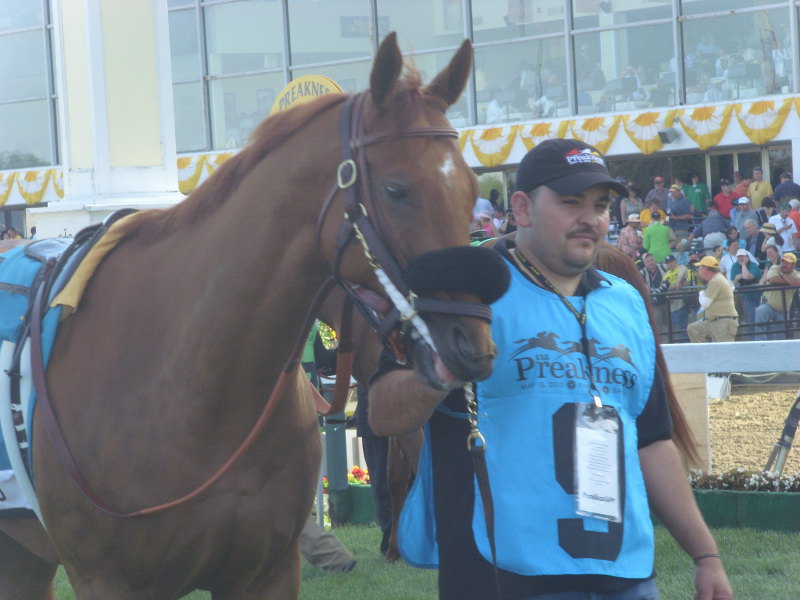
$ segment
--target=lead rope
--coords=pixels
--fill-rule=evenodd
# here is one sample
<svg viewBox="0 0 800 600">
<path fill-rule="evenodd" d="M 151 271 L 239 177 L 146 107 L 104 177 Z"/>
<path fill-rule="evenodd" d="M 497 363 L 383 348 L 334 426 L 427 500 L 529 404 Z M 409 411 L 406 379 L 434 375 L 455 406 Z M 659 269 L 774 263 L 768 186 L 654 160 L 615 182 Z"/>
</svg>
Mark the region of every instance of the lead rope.
<svg viewBox="0 0 800 600">
<path fill-rule="evenodd" d="M 485 455 L 486 449 L 486 441 L 478 427 L 477 401 L 473 389 L 472 383 L 466 382 L 463 387 L 466 400 L 467 415 L 470 429 L 467 439 L 467 448 L 472 460 L 479 491 L 483 505 L 486 530 L 492 556 L 492 562 L 496 591 L 496 596 L 498 600 L 502 597 L 497 564 L 494 523 L 494 507 Z"/>
</svg>

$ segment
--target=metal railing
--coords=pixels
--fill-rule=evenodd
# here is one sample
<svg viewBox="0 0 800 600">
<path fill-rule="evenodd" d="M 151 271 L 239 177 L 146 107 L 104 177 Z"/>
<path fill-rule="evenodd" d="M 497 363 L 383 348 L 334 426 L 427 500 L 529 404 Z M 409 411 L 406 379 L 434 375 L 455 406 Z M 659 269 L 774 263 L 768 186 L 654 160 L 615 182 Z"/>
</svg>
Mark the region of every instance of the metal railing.
<svg viewBox="0 0 800 600">
<path fill-rule="evenodd" d="M 800 336 L 800 298 L 797 287 L 785 285 L 750 285 L 734 288 L 734 295 L 735 302 L 740 318 L 736 340 L 743 340 L 750 339 L 755 335 L 768 334 L 776 339 L 793 339 Z M 744 294 L 763 293 L 770 291 L 789 291 L 793 293 L 781 295 L 782 311 L 782 322 L 775 322 L 759 325 L 747 320 L 747 314 L 743 309 L 743 305 L 736 297 Z M 689 311 L 689 324 L 696 319 L 696 314 L 699 307 L 697 300 L 698 294 L 706 286 L 687 286 L 678 290 L 659 292 L 651 294 L 651 298 L 655 304 L 666 304 L 669 308 L 669 301 L 680 300 L 688 301 Z M 661 332 L 661 343 L 675 343 L 689 341 L 685 329 L 675 330 L 671 319 L 667 318 L 667 332 Z"/>
</svg>

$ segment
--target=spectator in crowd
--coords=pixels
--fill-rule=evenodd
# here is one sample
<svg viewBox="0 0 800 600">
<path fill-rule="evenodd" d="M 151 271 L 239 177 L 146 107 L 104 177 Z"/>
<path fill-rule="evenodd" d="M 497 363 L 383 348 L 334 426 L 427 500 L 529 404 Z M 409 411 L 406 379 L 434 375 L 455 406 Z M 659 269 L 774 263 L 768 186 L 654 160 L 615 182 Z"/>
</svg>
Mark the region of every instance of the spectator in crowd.
<svg viewBox="0 0 800 600">
<path fill-rule="evenodd" d="M 665 185 L 665 181 L 663 176 L 658 175 L 653 178 L 653 188 L 649 191 L 644 200 L 645 206 L 649 207 L 654 198 L 659 200 L 659 206 L 667 206 L 669 193 Z"/>
<path fill-rule="evenodd" d="M 738 198 L 732 188 L 731 183 L 728 179 L 720 179 L 721 191 L 713 197 L 710 206 L 715 208 L 724 218 L 729 219 L 731 215 L 731 210 L 733 206 L 733 201 Z"/>
<path fill-rule="evenodd" d="M 706 217 L 691 232 L 690 239 L 697 239 L 703 241 L 703 248 L 713 248 L 714 246 L 722 244 L 726 237 L 725 233 L 728 227 L 728 221 L 714 208 L 710 208 Z"/>
<path fill-rule="evenodd" d="M 696 211 L 694 207 L 685 196 L 681 188 L 678 184 L 673 184 L 670 188 L 669 202 L 667 206 L 669 219 L 669 226 L 675 232 L 677 237 L 686 237 L 689 233 L 689 227 Z"/>
<path fill-rule="evenodd" d="M 662 203 L 658 198 L 652 197 L 649 202 L 646 202 L 647 207 L 640 213 L 641 226 L 643 230 L 652 223 L 654 214 L 659 213 L 659 221 L 663 223 L 666 221 L 666 213 L 662 208 Z"/>
<path fill-rule="evenodd" d="M 703 214 L 707 212 L 709 203 L 711 199 L 710 192 L 707 185 L 700 181 L 699 173 L 693 172 L 689 174 L 690 182 L 684 186 L 684 192 L 687 199 L 694 208 L 694 213 Z"/>
<path fill-rule="evenodd" d="M 639 257 L 641 246 L 641 234 L 639 230 L 640 220 L 638 213 L 634 213 L 628 216 L 627 224 L 620 231 L 617 242 L 617 246 L 634 261 Z"/>
<path fill-rule="evenodd" d="M 770 223 L 766 223 L 759 230 L 764 236 L 761 249 L 764 253 L 768 247 L 773 246 L 781 255 L 781 249 L 783 245 L 783 238 L 777 231 L 774 225 Z"/>
<path fill-rule="evenodd" d="M 747 253 L 748 257 L 754 262 L 757 262 L 757 259 L 745 249 L 740 247 L 740 239 L 728 240 L 728 242 L 726 250 L 719 262 L 720 273 L 730 280 L 732 280 L 731 268 L 737 263 L 737 254 L 740 249 Z"/>
<path fill-rule="evenodd" d="M 756 213 L 751 207 L 750 199 L 746 196 L 738 198 L 737 205 L 737 212 L 731 224 L 738 230 L 739 237 L 745 237 L 744 222 L 747 219 L 751 219 L 758 222 L 758 218 Z"/>
<path fill-rule="evenodd" d="M 733 175 L 734 179 L 734 194 L 738 197 L 747 196 L 749 192 L 749 187 L 753 180 L 753 176 L 749 174 L 743 176 L 739 171 L 735 171 Z"/>
<path fill-rule="evenodd" d="M 740 233 L 736 226 L 730 225 L 726 230 L 725 234 L 727 239 L 723 242 L 726 244 L 731 240 L 735 240 L 740 238 Z"/>
<path fill-rule="evenodd" d="M 650 290 L 656 324 L 660 335 L 666 336 L 669 328 L 670 308 L 666 298 L 660 295 L 668 289 L 669 283 L 664 280 L 664 276 L 666 269 L 664 265 L 657 262 L 653 254 L 649 252 L 645 252 L 642 256 L 642 265 L 640 272 L 649 290 Z"/>
<path fill-rule="evenodd" d="M 689 311 L 689 307 L 683 298 L 669 299 L 670 318 L 672 327 L 672 341 L 679 342 L 689 340 L 685 332 L 688 325 Z M 678 291 L 690 283 L 687 275 L 689 271 L 687 267 L 679 264 L 677 258 L 673 255 L 668 255 L 664 260 L 665 271 L 663 277 L 664 282 L 668 285 L 668 291 Z"/>
<path fill-rule="evenodd" d="M 706 281 L 706 288 L 698 293 L 703 318 L 688 325 L 687 331 L 690 339 L 693 343 L 708 342 L 727 342 L 734 341 L 738 328 L 738 315 L 735 308 L 733 296 L 733 289 L 727 279 L 720 273 L 718 260 L 711 256 L 705 256 L 698 262 L 698 274 L 701 280 Z"/>
<path fill-rule="evenodd" d="M 770 183 L 763 178 L 763 170 L 760 166 L 753 167 L 753 179 L 748 188 L 747 194 L 750 199 L 752 207 L 756 209 L 760 207 L 762 201 L 765 197 L 773 194 L 773 189 Z"/>
<path fill-rule="evenodd" d="M 495 231 L 499 233 L 501 231 L 506 219 L 504 210 L 501 205 L 494 205 L 492 216 L 492 224 L 494 225 Z"/>
<path fill-rule="evenodd" d="M 504 235 L 512 233 L 516 231 L 517 227 L 516 223 L 515 216 L 512 210 L 508 210 L 506 214 L 506 218 L 499 232 L 500 234 Z"/>
<path fill-rule="evenodd" d="M 761 266 L 762 274 L 758 285 L 767 285 L 767 278 L 770 268 L 777 265 L 780 265 L 781 259 L 781 255 L 777 247 L 778 246 L 770 245 L 772 246 L 767 246 L 765 251 L 766 259 Z"/>
<path fill-rule="evenodd" d="M 484 231 L 487 237 L 497 237 L 497 232 L 492 221 L 491 213 L 484 211 L 480 211 L 477 216 L 477 218 L 480 224 L 480 229 Z"/>
<path fill-rule="evenodd" d="M 671 248 L 670 243 L 673 234 L 669 228 L 661 222 L 661 213 L 657 211 L 652 214 L 652 222 L 644 231 L 642 244 L 643 248 L 652 254 L 657 262 L 662 262 L 666 256 L 671 253 Z"/>
<path fill-rule="evenodd" d="M 479 214 L 483 212 L 489 215 L 491 215 L 493 209 L 493 205 L 489 199 L 481 197 L 478 197 L 474 203 L 472 216 L 474 221 L 479 221 Z"/>
<path fill-rule="evenodd" d="M 745 236 L 742 243 L 742 248 L 746 249 L 750 254 L 754 255 L 759 262 L 763 261 L 767 258 L 762 246 L 765 239 L 765 234 L 760 231 L 756 223 L 751 218 L 744 221 Z"/>
<path fill-rule="evenodd" d="M 746 323 L 751 324 L 754 328 L 756 319 L 756 310 L 760 303 L 761 297 L 761 291 L 757 288 L 762 274 L 757 262 L 752 260 L 747 250 L 740 248 L 736 254 L 736 262 L 731 266 L 730 279 L 736 288 L 740 289 L 753 289 L 753 291 L 742 292 L 739 296 L 746 318 Z M 753 334 L 749 339 L 755 339 Z"/>
<path fill-rule="evenodd" d="M 795 198 L 800 199 L 800 185 L 794 182 L 791 172 L 785 171 L 779 175 L 780 183 L 774 188 L 773 197 L 776 202 L 780 202 Z"/>
<path fill-rule="evenodd" d="M 756 310 L 756 318 L 757 328 L 756 339 L 760 340 L 771 339 L 777 339 L 787 316 L 796 290 L 792 289 L 778 290 L 764 291 L 765 302 L 759 305 Z M 769 268 L 766 277 L 766 284 L 771 285 L 782 285 L 800 287 L 800 272 L 796 271 L 797 256 L 792 252 L 782 254 L 780 263 Z"/>
<path fill-rule="evenodd" d="M 777 213 L 775 202 L 771 196 L 763 198 L 761 207 L 755 211 L 758 218 L 758 225 L 760 226 L 770 221 L 768 220 Z"/>
<path fill-rule="evenodd" d="M 798 231 L 796 224 L 789 216 L 792 207 L 787 203 L 780 205 L 780 210 L 779 214 L 774 215 L 769 219 L 769 223 L 775 226 L 777 234 L 783 238 L 783 243 L 780 249 L 782 253 L 789 252 L 793 252 L 795 249 L 794 239 Z"/>
<path fill-rule="evenodd" d="M 627 196 L 622 199 L 620 203 L 620 212 L 623 226 L 625 225 L 629 217 L 634 214 L 636 214 L 638 218 L 644 208 L 644 204 L 633 184 L 628 184 L 627 187 L 628 192 Z"/>
<path fill-rule="evenodd" d="M 798 231 L 795 235 L 795 247 L 800 250 L 800 199 L 793 198 L 788 201 L 791 208 L 789 215 L 789 217 L 793 220 Z"/>
</svg>

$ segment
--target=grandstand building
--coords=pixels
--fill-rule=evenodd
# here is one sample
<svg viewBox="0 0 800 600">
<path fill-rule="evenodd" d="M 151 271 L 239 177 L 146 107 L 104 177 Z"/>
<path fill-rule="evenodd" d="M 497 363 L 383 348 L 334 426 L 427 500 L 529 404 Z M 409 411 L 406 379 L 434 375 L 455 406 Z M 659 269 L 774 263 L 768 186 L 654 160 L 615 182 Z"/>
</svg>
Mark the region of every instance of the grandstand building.
<svg viewBox="0 0 800 600">
<path fill-rule="evenodd" d="M 250 132 L 270 111 L 288 84 L 304 76 L 322 76 L 348 92 L 366 88 L 376 45 L 389 31 L 397 31 L 401 46 L 424 78 L 439 72 L 465 37 L 472 40 L 475 50 L 474 70 L 466 92 L 449 113 L 466 159 L 475 170 L 511 186 L 516 165 L 529 147 L 548 137 L 578 137 L 606 152 L 613 173 L 635 182 L 644 196 L 654 174 L 670 179 L 696 171 L 716 194 L 720 178 L 760 166 L 774 186 L 781 171 L 800 172 L 800 42 L 797 0 L 297 0 L 32 0 L 0 3 L 0 228 L 12 225 L 27 235 L 35 224 L 40 237 L 72 234 L 117 208 L 167 206 L 178 202 L 219 164 L 246 144 Z"/>
</svg>

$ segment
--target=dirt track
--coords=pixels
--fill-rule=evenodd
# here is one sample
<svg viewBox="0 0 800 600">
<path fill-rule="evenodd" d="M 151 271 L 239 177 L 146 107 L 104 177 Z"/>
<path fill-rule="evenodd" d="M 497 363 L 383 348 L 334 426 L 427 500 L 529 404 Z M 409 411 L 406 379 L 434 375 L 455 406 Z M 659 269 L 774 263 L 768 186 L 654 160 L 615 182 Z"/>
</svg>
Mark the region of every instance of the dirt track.
<svg viewBox="0 0 800 600">
<path fill-rule="evenodd" d="M 713 472 L 719 473 L 742 467 L 751 470 L 762 470 L 766 464 L 770 454 L 783 429 L 785 421 L 798 393 L 797 386 L 778 386 L 763 384 L 752 386 L 735 386 L 730 397 L 724 400 L 709 400 Z M 800 471 L 800 430 L 784 467 L 784 474 Z"/>
</svg>

